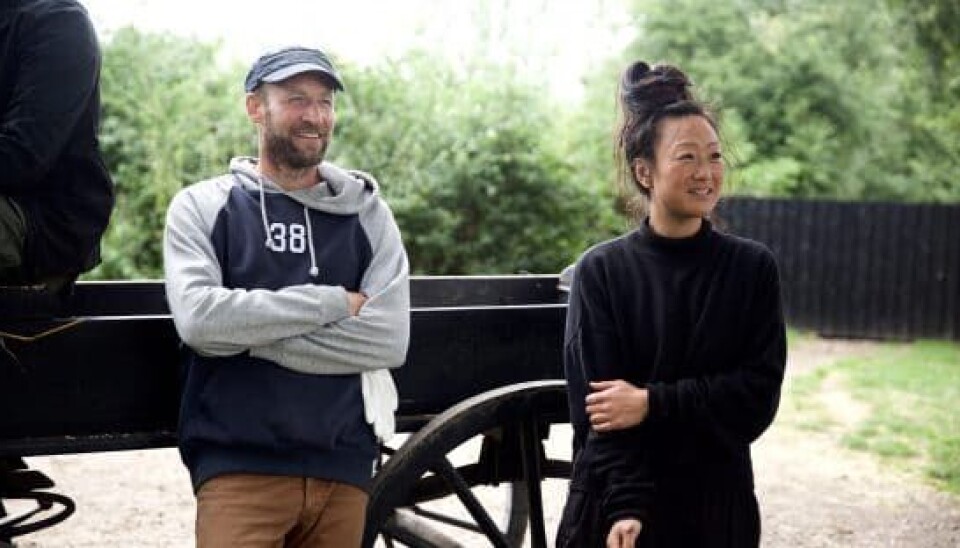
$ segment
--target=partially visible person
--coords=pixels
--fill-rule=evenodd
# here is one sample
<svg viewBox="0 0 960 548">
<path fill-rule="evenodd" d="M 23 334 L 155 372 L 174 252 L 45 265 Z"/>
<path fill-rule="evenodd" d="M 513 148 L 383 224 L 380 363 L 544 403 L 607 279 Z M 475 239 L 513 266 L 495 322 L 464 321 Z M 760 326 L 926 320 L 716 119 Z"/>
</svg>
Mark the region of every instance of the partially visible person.
<svg viewBox="0 0 960 548">
<path fill-rule="evenodd" d="M 114 201 L 113 185 L 100 153 L 97 134 L 100 114 L 99 80 L 101 57 L 97 38 L 85 9 L 74 0 L 3 0 L 0 4 L 0 285 L 46 286 L 55 291 L 68 287 L 77 276 L 99 264 L 99 241 L 106 228 Z"/>
<path fill-rule="evenodd" d="M 572 278 L 564 346 L 564 363 L 569 389 L 571 419 L 574 429 L 574 470 L 557 540 L 558 547 L 627 547 L 742 548 L 760 544 L 760 516 L 754 488 L 750 446 L 772 422 L 777 411 L 786 358 L 786 342 L 777 265 L 771 252 L 759 243 L 721 232 L 709 221 L 723 187 L 724 160 L 715 117 L 692 95 L 689 78 L 676 67 L 635 62 L 623 74 L 620 87 L 622 115 L 618 144 L 622 181 L 647 201 L 647 212 L 633 232 L 591 248 L 579 260 Z"/>
<path fill-rule="evenodd" d="M 323 160 L 334 131 L 336 93 L 343 90 L 342 80 L 327 56 L 319 50 L 295 47 L 264 54 L 252 65 L 245 82 L 247 115 L 258 130 L 259 156 L 233 159 L 228 174 L 191 185 L 175 195 L 167 214 L 163 254 L 167 296 L 177 331 L 189 348 L 181 406 L 178 442 L 197 497 L 196 536 L 198 547 L 349 547 L 361 544 L 369 484 L 379 455 L 378 442 L 393 434 L 397 394 L 389 369 L 404 364 L 409 336 L 409 267 L 399 230 L 371 175 L 343 169 Z"/>
</svg>

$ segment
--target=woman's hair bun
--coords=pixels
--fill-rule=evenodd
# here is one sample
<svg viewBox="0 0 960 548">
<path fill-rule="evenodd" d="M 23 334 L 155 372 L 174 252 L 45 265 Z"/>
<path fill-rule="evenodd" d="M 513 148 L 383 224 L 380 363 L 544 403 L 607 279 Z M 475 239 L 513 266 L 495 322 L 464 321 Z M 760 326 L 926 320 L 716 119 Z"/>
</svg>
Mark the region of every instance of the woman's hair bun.
<svg viewBox="0 0 960 548">
<path fill-rule="evenodd" d="M 624 83 L 631 83 L 638 81 L 650 72 L 650 67 L 645 61 L 637 61 L 628 67 L 624 74 Z"/>
<path fill-rule="evenodd" d="M 648 116 L 659 109 L 676 102 L 693 100 L 693 96 L 689 88 L 692 84 L 685 74 L 679 69 L 671 65 L 665 64 L 657 64 L 652 67 L 642 61 L 637 61 L 630 65 L 624 73 L 621 82 L 621 98 L 623 106 L 636 115 L 643 117 Z"/>
</svg>

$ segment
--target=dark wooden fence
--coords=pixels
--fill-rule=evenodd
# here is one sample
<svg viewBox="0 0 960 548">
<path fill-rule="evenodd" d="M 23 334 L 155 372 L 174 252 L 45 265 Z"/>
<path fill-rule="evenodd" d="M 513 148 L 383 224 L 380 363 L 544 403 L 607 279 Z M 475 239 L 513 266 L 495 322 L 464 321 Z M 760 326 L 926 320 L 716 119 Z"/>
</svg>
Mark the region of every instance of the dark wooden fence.
<svg viewBox="0 0 960 548">
<path fill-rule="evenodd" d="M 725 200 L 718 210 L 718 223 L 731 232 L 764 242 L 776 253 L 780 265 L 786 313 L 790 326 L 815 331 L 825 336 L 888 339 L 937 338 L 960 340 L 960 205 L 817 201 L 731 197 Z"/>
</svg>

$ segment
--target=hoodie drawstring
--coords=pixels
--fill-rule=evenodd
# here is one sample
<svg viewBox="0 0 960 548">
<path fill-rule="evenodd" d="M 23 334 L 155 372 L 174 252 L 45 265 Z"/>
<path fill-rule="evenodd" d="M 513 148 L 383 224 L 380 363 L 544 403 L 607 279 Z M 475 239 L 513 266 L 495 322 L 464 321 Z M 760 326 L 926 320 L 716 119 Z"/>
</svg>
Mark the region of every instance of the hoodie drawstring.
<svg viewBox="0 0 960 548">
<path fill-rule="evenodd" d="M 312 224 L 310 218 L 308 207 L 304 204 L 303 209 L 307 233 L 307 243 L 310 255 L 311 265 L 308 271 L 311 277 L 316 278 L 319 274 L 319 270 L 317 262 L 312 230 Z M 261 217 L 266 236 L 265 247 L 272 251 L 276 251 L 270 235 L 270 227 L 266 210 L 264 186 L 261 177 L 257 178 L 260 200 Z"/>
<path fill-rule="evenodd" d="M 309 270 L 310 277 L 317 277 L 319 273 L 318 264 L 317 266 L 316 256 L 312 232 L 312 225 L 309 214 L 309 210 L 305 204 L 303 207 L 305 222 L 307 230 L 307 239 L 310 257 L 311 259 L 311 266 Z"/>
<path fill-rule="evenodd" d="M 270 235 L 270 229 L 266 211 L 265 200 L 264 186 L 261 178 L 259 176 L 257 180 L 260 199 L 260 203 L 261 215 L 266 237 L 265 244 L 266 248 L 273 251 L 274 249 Z"/>
</svg>

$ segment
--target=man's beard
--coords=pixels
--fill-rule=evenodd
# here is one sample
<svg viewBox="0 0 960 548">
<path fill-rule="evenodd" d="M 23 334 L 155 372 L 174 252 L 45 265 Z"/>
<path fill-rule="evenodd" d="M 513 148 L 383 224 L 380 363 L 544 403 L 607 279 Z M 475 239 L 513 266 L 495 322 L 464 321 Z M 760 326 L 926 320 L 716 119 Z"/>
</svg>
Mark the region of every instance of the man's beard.
<svg viewBox="0 0 960 548">
<path fill-rule="evenodd" d="M 314 154 L 305 153 L 298 149 L 292 139 L 287 135 L 274 131 L 269 119 L 265 127 L 265 149 L 269 157 L 279 166 L 295 170 L 310 168 L 322 162 L 327 148 L 327 140 L 323 139 L 319 150 Z M 316 130 L 318 134 L 323 135 L 320 130 Z M 308 128 L 312 131 L 316 128 Z M 290 133 L 295 133 L 298 129 Z"/>
</svg>

